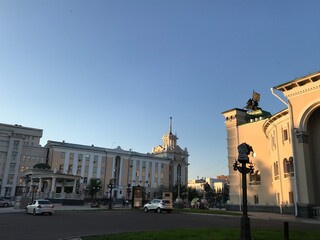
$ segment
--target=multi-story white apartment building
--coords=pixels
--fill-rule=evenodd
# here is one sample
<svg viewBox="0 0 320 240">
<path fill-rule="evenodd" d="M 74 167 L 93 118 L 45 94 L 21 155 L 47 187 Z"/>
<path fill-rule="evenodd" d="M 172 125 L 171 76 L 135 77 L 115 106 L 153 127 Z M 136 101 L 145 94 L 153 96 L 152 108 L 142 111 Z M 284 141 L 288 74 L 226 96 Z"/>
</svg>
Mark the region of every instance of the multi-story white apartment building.
<svg viewBox="0 0 320 240">
<path fill-rule="evenodd" d="M 42 134 L 42 130 L 40 129 L 25 127 L 18 125 L 0 124 L 0 196 L 14 196 L 16 191 L 16 187 L 22 182 L 22 172 L 27 169 L 31 167 L 37 163 L 45 163 L 46 155 L 47 150 L 39 145 Z"/>
<path fill-rule="evenodd" d="M 250 145 L 257 154 L 257 157 L 250 157 L 254 165 L 254 172 L 247 175 L 248 209 L 256 209 L 260 210 L 294 214 L 298 216 L 320 216 L 320 194 L 319 190 L 320 184 L 320 166 L 319 162 L 320 156 L 319 140 L 320 132 L 320 71 L 271 88 L 273 94 L 287 106 L 285 109 L 273 115 L 260 109 L 252 111 L 236 108 L 223 112 L 227 134 L 228 160 L 229 171 L 230 193 L 229 209 L 240 209 L 242 201 L 241 180 L 241 174 L 234 170 L 234 163 L 238 156 L 237 146 L 245 142 Z M 276 94 L 275 90 L 282 92 L 286 101 Z"/>
</svg>

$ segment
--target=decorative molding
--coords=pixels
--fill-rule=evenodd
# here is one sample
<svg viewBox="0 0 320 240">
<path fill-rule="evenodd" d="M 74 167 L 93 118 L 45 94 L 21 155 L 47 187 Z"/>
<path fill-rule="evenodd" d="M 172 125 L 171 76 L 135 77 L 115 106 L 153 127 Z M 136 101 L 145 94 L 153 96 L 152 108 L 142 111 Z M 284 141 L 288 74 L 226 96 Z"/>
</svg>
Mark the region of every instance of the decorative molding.
<svg viewBox="0 0 320 240">
<path fill-rule="evenodd" d="M 296 136 L 298 140 L 298 143 L 304 143 L 308 144 L 309 143 L 308 140 L 308 134 L 300 132 L 298 132 L 297 131 Z"/>
<path fill-rule="evenodd" d="M 313 91 L 320 89 L 320 85 L 316 85 L 316 86 L 309 87 L 304 89 L 301 89 L 297 91 L 295 91 L 291 93 L 286 95 L 287 98 L 289 98 L 300 95 Z"/>
</svg>

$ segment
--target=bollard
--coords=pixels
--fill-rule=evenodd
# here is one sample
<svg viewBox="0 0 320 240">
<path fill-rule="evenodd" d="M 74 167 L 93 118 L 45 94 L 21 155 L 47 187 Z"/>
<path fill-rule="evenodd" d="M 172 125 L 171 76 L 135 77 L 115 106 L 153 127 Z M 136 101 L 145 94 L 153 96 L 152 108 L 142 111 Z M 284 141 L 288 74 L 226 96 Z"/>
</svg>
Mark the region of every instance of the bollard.
<svg viewBox="0 0 320 240">
<path fill-rule="evenodd" d="M 289 223 L 288 222 L 284 222 L 284 240 L 289 240 Z"/>
</svg>

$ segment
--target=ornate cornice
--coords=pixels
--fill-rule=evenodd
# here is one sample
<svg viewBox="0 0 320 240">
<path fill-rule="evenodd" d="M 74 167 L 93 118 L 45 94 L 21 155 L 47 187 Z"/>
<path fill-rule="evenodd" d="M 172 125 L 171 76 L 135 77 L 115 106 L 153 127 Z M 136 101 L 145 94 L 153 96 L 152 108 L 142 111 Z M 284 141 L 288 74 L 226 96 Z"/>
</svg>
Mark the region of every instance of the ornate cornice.
<svg viewBox="0 0 320 240">
<path fill-rule="evenodd" d="M 283 92 L 286 97 L 288 98 L 306 93 L 311 91 L 318 90 L 320 87 L 320 72 L 316 72 L 300 78 L 291 81 L 274 87 L 274 89 L 276 89 Z"/>
</svg>

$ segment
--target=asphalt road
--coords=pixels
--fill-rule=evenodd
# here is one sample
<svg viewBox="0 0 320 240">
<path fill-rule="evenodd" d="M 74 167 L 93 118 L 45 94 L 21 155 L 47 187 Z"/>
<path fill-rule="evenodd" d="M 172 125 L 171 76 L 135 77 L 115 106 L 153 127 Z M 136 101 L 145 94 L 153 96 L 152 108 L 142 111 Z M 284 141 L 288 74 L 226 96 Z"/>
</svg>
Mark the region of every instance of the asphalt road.
<svg viewBox="0 0 320 240">
<path fill-rule="evenodd" d="M 236 217 L 209 215 L 174 213 L 169 214 L 165 213 L 160 214 L 152 213 L 145 213 L 142 211 L 56 211 L 53 216 L 46 215 L 40 216 L 27 215 L 24 213 L 3 213 L 0 217 L 0 240 L 54 240 L 71 238 L 71 237 L 122 232 L 145 231 L 185 228 L 216 227 L 240 228 L 240 217 Z M 283 222 L 257 219 L 251 219 L 251 229 L 257 228 L 278 229 L 283 229 Z M 289 224 L 289 228 L 305 230 L 311 229 L 318 230 L 319 224 L 312 224 L 293 222 Z"/>
</svg>

